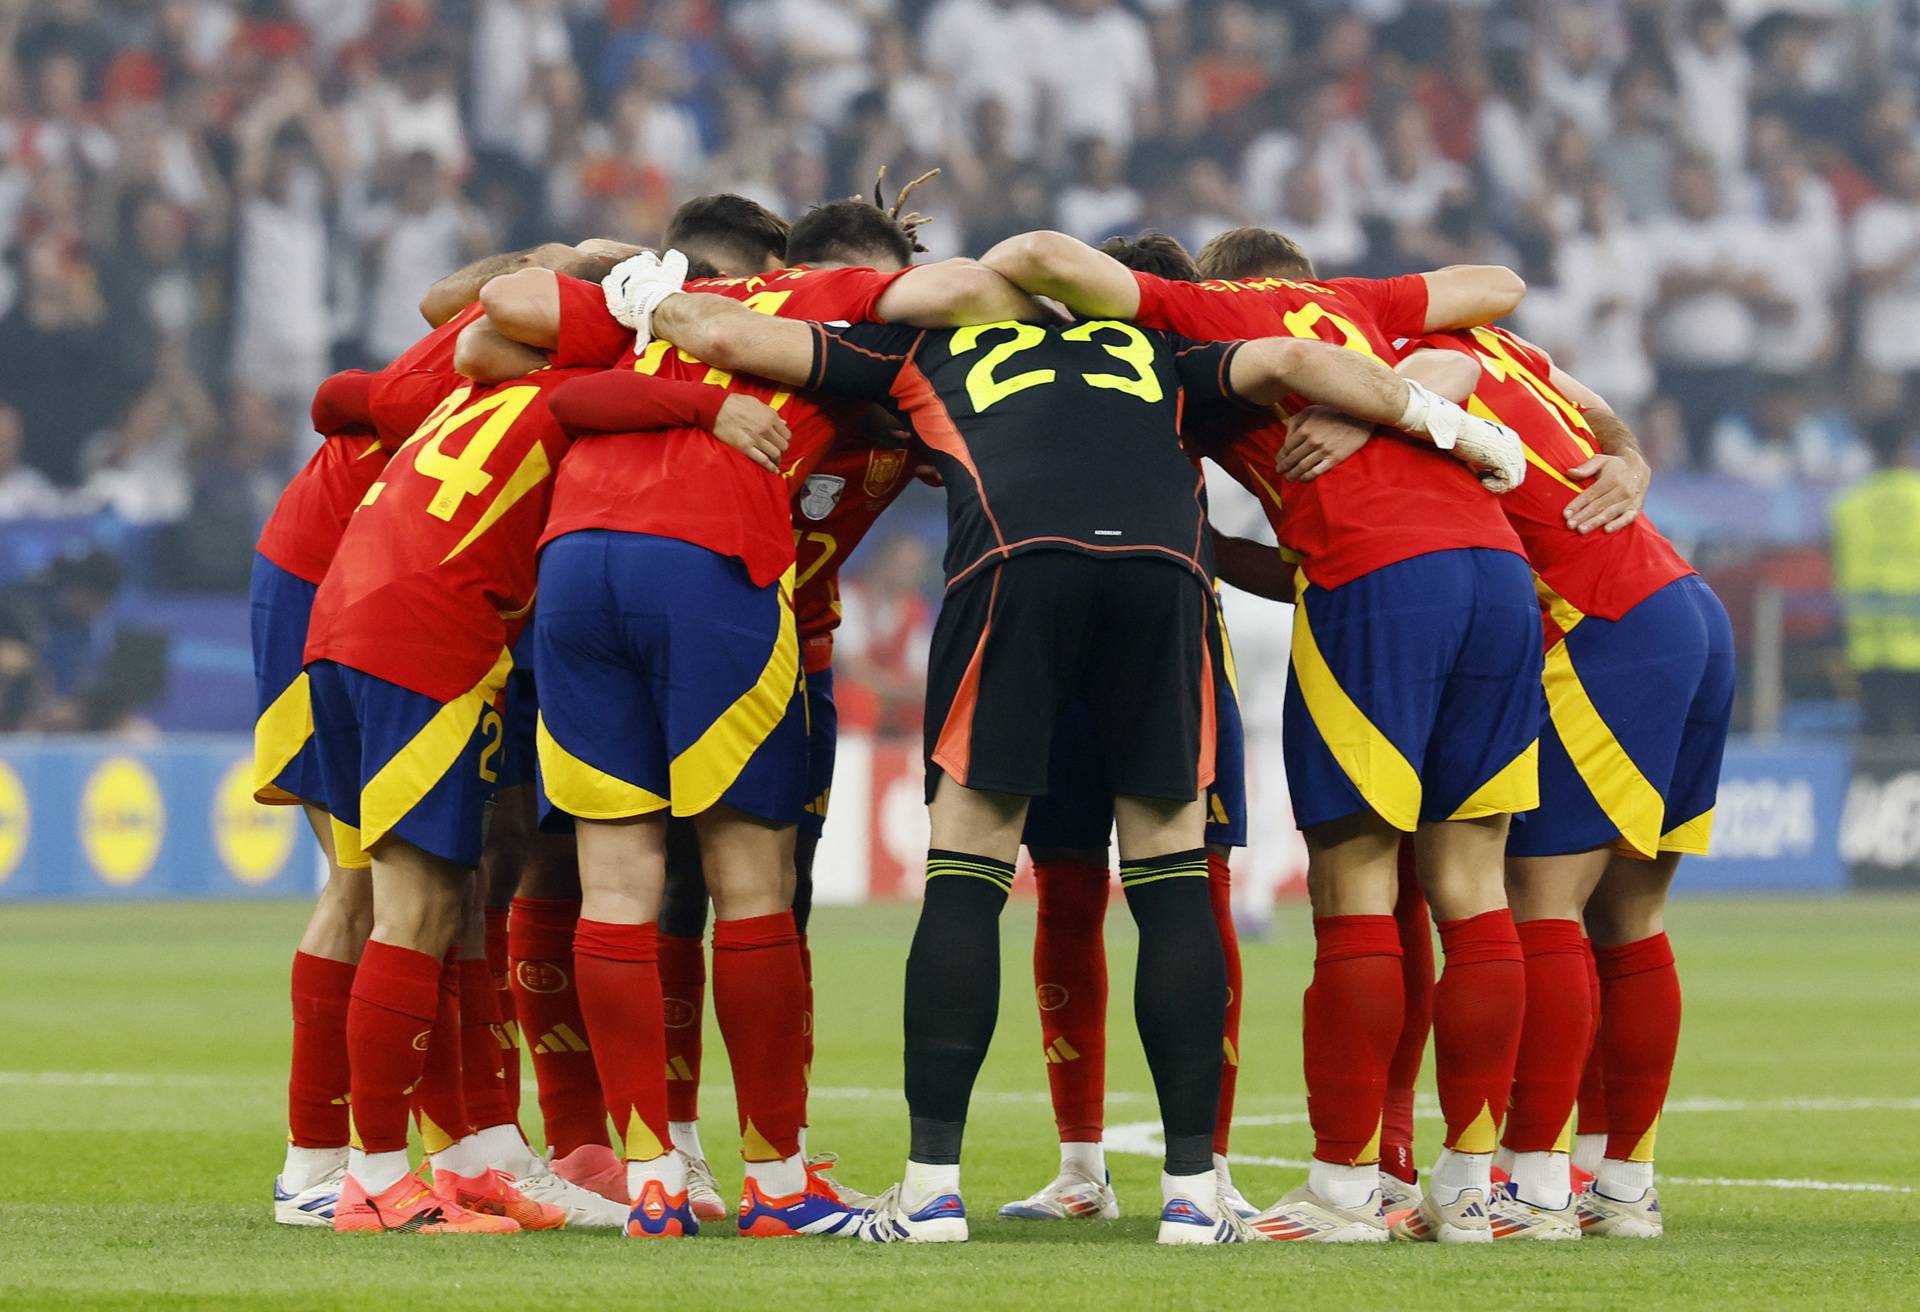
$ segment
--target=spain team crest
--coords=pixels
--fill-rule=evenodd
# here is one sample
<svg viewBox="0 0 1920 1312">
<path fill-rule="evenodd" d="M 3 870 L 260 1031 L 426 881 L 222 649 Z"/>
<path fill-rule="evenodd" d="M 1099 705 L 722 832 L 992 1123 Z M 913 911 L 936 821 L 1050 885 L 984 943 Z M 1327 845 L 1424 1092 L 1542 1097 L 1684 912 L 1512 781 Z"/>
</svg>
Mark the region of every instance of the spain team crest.
<svg viewBox="0 0 1920 1312">
<path fill-rule="evenodd" d="M 867 495 L 874 497 L 885 496 L 897 482 L 906 465 L 908 451 L 877 449 L 871 452 L 864 480 L 864 489 Z"/>
<path fill-rule="evenodd" d="M 807 478 L 800 508 L 806 518 L 816 521 L 823 520 L 836 508 L 847 480 L 842 476 L 815 473 Z M 869 486 L 873 480 L 870 467 L 868 478 Z"/>
</svg>

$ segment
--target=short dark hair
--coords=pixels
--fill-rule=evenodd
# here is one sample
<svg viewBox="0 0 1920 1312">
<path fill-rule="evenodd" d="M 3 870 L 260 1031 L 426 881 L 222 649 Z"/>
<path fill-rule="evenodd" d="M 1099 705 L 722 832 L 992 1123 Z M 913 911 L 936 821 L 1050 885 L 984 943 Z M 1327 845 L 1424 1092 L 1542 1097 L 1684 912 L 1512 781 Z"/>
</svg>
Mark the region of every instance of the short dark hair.
<svg viewBox="0 0 1920 1312">
<path fill-rule="evenodd" d="M 794 265 L 838 264 L 877 267 L 883 265 L 903 267 L 911 264 L 916 247 L 912 235 L 888 212 L 862 198 L 853 197 L 813 206 L 794 223 L 787 245 L 787 260 Z"/>
<path fill-rule="evenodd" d="M 662 243 L 716 267 L 727 266 L 726 272 L 759 272 L 770 263 L 776 268 L 785 264 L 790 225 L 786 219 L 747 197 L 730 193 L 720 193 L 692 198 L 674 211 Z"/>
<path fill-rule="evenodd" d="M 1146 230 L 1131 238 L 1111 236 L 1099 246 L 1101 251 L 1132 270 L 1149 273 L 1172 281 L 1195 282 L 1200 280 L 1201 274 L 1193 258 L 1177 238 L 1163 231 Z"/>
<path fill-rule="evenodd" d="M 1249 226 L 1231 229 L 1217 235 L 1204 244 L 1197 257 L 1200 271 L 1207 278 L 1238 280 L 1260 277 L 1311 278 L 1315 272 L 1310 257 L 1292 238 L 1274 230 Z"/>
</svg>

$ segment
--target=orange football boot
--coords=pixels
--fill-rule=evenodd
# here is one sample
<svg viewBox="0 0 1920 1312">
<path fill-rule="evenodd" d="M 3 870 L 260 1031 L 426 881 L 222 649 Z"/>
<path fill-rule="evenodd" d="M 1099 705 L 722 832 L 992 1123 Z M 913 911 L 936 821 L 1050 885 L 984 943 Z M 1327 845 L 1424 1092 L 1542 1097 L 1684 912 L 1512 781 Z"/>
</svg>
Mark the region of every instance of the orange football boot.
<svg viewBox="0 0 1920 1312">
<path fill-rule="evenodd" d="M 477 1213 L 436 1192 L 417 1176 L 409 1173 L 383 1192 L 370 1195 L 350 1173 L 343 1182 L 334 1213 L 333 1226 L 336 1232 L 379 1232 L 436 1234 L 502 1234 L 519 1232 L 521 1225 L 509 1217 Z"/>
<path fill-rule="evenodd" d="M 520 1193 L 509 1176 L 497 1169 L 489 1169 L 479 1176 L 465 1177 L 443 1170 L 434 1170 L 434 1192 L 466 1209 L 483 1215 L 510 1218 L 524 1231 L 561 1229 L 566 1224 L 566 1212 L 558 1207 L 528 1199 Z"/>
</svg>

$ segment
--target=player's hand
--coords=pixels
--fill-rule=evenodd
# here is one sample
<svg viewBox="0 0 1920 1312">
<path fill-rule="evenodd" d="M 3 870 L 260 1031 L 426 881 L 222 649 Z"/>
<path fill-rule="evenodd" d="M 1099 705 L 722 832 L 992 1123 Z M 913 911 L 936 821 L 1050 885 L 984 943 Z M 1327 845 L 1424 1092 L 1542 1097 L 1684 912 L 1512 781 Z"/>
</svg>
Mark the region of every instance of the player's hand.
<svg viewBox="0 0 1920 1312">
<path fill-rule="evenodd" d="M 1287 439 L 1276 462 L 1277 471 L 1289 481 L 1308 482 L 1335 468 L 1360 449 L 1372 434 L 1373 426 L 1327 406 L 1316 405 L 1303 410 L 1289 425 Z"/>
<path fill-rule="evenodd" d="M 1621 531 L 1637 519 L 1642 511 L 1650 482 L 1650 468 L 1642 457 L 1635 453 L 1624 456 L 1599 454 L 1567 472 L 1569 477 L 1578 480 L 1593 480 L 1564 510 L 1565 522 L 1576 532 L 1587 534 L 1597 529 L 1610 534 Z"/>
<path fill-rule="evenodd" d="M 1431 418 L 1430 429 L 1448 436 L 1452 455 L 1475 470 L 1483 484 L 1496 494 L 1512 491 L 1523 481 L 1526 470 L 1525 449 L 1516 433 L 1504 426 L 1470 414 L 1449 402 Z"/>
<path fill-rule="evenodd" d="M 608 310 L 616 320 L 635 331 L 641 345 L 651 339 L 650 322 L 652 312 L 663 299 L 680 291 L 686 279 L 688 257 L 676 250 L 669 250 L 662 255 L 644 251 L 621 262 L 607 275 L 602 284 Z"/>
<path fill-rule="evenodd" d="M 770 472 L 779 473 L 780 459 L 789 445 L 790 431 L 784 420 L 768 405 L 754 397 L 737 393 L 730 396 L 722 403 L 712 431 L 716 437 Z"/>
</svg>

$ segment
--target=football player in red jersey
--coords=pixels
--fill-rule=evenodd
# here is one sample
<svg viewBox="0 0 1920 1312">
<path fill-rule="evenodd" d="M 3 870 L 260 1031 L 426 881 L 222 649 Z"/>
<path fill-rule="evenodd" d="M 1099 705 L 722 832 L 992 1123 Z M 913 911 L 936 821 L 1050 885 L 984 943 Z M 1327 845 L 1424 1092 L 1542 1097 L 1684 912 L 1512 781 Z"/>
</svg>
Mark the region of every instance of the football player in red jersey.
<svg viewBox="0 0 1920 1312">
<path fill-rule="evenodd" d="M 1271 1239 L 1373 1243 L 1388 1239 L 1377 1164 L 1388 1069 L 1402 1026 L 1401 948 L 1394 918 L 1400 836 L 1412 834 L 1450 962 L 1440 990 L 1438 1066 L 1448 1133 L 1430 1204 L 1446 1214 L 1435 1236 L 1466 1242 L 1487 1240 L 1492 1160 L 1520 1034 L 1520 949 L 1499 870 L 1510 816 L 1536 804 L 1539 706 L 1529 687 L 1540 661 L 1530 629 L 1537 613 L 1519 540 L 1471 473 L 1404 435 L 1372 442 L 1332 473 L 1275 487 L 1294 400 L 1261 422 L 1218 433 L 1202 447 L 1266 504 L 1282 546 L 1301 562 L 1285 739 L 1290 792 L 1308 846 L 1318 957 L 1305 1008 L 1306 1073 L 1316 1145 L 1309 1181 L 1254 1222 Z M 1512 308 L 1525 288 L 1506 270 L 1464 268 L 1394 279 L 1313 281 L 1294 244 L 1262 230 L 1236 230 L 1210 242 L 1199 263 L 1213 281 L 1190 284 L 1137 273 L 1060 234 L 1031 234 L 1006 241 L 983 260 L 1032 292 L 1053 296 L 1081 314 L 1119 315 L 1200 338 L 1234 338 L 1273 333 L 1327 340 L 1387 363 L 1398 360 L 1394 337 L 1492 319 Z M 1496 486 L 1516 485 L 1525 468 L 1502 470 Z"/>
<path fill-rule="evenodd" d="M 749 1179 L 739 1225 L 744 1233 L 847 1233 L 854 1214 L 808 1171 L 797 1142 L 804 1113 L 804 971 L 791 909 L 793 821 L 804 805 L 804 737 L 796 695 L 800 662 L 789 593 L 794 547 L 783 468 L 803 474 L 821 457 L 838 418 L 792 394 L 725 375 L 662 345 L 636 353 L 632 331 L 613 318 L 601 287 L 528 271 L 491 282 L 481 296 L 489 321 L 463 339 L 463 368 L 485 372 L 484 348 L 498 334 L 553 351 L 556 363 L 619 364 L 612 373 L 575 384 L 616 426 L 575 447 L 562 468 L 542 554 L 543 602 L 535 623 L 540 665 L 569 671 L 541 706 L 541 784 L 550 807 L 577 820 L 584 902 L 574 949 L 588 1029 L 631 1039 L 593 1047 L 629 1162 L 629 1191 L 656 1234 L 692 1230 L 684 1159 L 674 1152 L 665 1110 L 665 1057 L 656 925 L 664 870 L 666 813 L 696 817 L 706 884 L 716 906 L 714 999 L 734 1061 Z M 780 461 L 744 462 L 697 427 L 624 443 L 618 392 L 639 374 L 686 378 L 762 395 L 783 413 L 793 436 Z M 937 313 L 950 314 L 981 289 L 1003 292 L 1006 284 L 963 262 L 897 275 L 868 269 L 786 270 L 724 284 L 721 290 L 764 311 L 868 318 L 882 299 L 911 308 L 929 287 L 944 292 Z M 655 699 L 642 675 L 672 665 L 682 683 Z M 1001 317 L 990 302 L 979 317 Z"/>
</svg>

